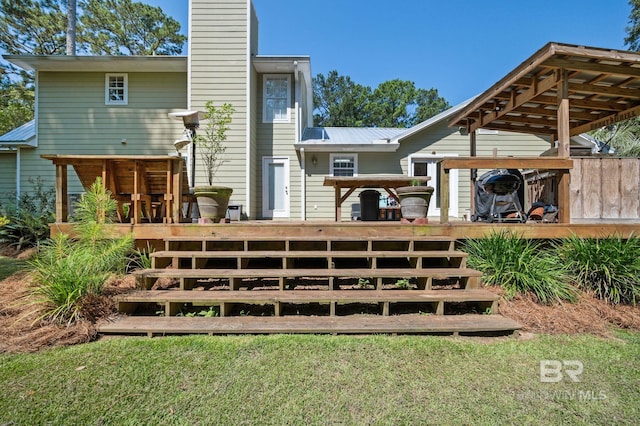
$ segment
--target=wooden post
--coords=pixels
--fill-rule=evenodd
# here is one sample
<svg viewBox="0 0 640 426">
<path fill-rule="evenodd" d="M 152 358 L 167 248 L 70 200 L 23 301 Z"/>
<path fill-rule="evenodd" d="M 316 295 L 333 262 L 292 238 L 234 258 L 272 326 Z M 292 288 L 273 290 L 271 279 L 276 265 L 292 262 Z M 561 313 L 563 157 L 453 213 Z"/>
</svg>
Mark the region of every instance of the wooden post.
<svg viewBox="0 0 640 426">
<path fill-rule="evenodd" d="M 56 164 L 56 223 L 67 222 L 68 210 L 68 189 L 67 168 L 67 164 Z"/>
<path fill-rule="evenodd" d="M 558 140 L 558 151 L 557 156 L 563 158 L 570 158 L 570 111 L 568 83 L 568 75 L 566 69 L 559 70 L 559 78 L 557 94 L 558 107 L 557 112 Z M 570 174 L 565 171 L 560 170 L 558 173 L 558 202 L 559 206 L 558 223 L 570 223 Z"/>
<path fill-rule="evenodd" d="M 341 222 L 341 188 L 338 184 L 335 187 L 335 214 L 336 220 L 337 222 Z"/>
<path fill-rule="evenodd" d="M 441 160 L 438 165 L 440 173 L 441 178 L 440 199 L 440 223 L 448 223 L 449 198 L 450 170 L 444 167 L 444 164 Z"/>
<path fill-rule="evenodd" d="M 475 185 L 477 177 L 477 169 L 473 168 L 470 171 L 470 210 L 471 214 L 475 214 Z M 475 157 L 477 154 L 477 145 L 476 130 L 469 132 L 470 142 L 470 156 Z M 466 219 L 471 220 L 470 217 Z"/>
</svg>

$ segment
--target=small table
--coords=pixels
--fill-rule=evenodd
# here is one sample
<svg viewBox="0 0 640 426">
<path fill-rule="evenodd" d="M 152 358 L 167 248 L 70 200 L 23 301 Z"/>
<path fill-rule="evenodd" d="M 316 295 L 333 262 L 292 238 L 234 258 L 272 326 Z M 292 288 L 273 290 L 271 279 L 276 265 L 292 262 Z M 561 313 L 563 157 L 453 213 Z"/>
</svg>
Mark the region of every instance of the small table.
<svg viewBox="0 0 640 426">
<path fill-rule="evenodd" d="M 418 180 L 423 183 L 432 179 L 428 176 L 419 176 L 415 177 L 399 176 L 344 176 L 340 177 L 325 177 L 323 185 L 334 187 L 335 193 L 335 221 L 341 222 L 342 203 L 357 189 L 362 188 L 382 188 L 395 200 L 399 203 L 398 195 L 395 192 L 396 188 L 404 186 L 410 186 L 414 180 Z M 342 188 L 348 189 L 346 193 L 342 195 Z"/>
<path fill-rule="evenodd" d="M 119 204 L 119 215 L 122 216 L 122 203 L 130 203 L 132 211 L 130 216 L 133 224 L 139 224 L 142 220 L 141 214 L 150 216 L 150 206 L 152 202 L 160 206 L 158 212 L 164 223 L 180 223 L 182 216 L 182 207 L 183 195 L 188 194 L 188 184 L 185 178 L 184 158 L 178 156 L 162 155 L 42 155 L 41 157 L 52 161 L 56 168 L 56 222 L 66 222 L 68 210 L 67 199 L 68 190 L 67 169 L 69 165 L 73 167 L 85 189 L 89 189 L 97 177 L 101 177 L 104 187 L 110 191 Z"/>
</svg>

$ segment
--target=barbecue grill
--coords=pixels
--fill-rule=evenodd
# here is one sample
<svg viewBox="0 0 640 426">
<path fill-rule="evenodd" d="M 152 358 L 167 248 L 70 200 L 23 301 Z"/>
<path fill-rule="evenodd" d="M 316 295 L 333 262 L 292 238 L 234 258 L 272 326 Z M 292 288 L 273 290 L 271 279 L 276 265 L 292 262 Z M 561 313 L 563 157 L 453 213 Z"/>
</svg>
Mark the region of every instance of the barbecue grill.
<svg viewBox="0 0 640 426">
<path fill-rule="evenodd" d="M 498 169 L 487 172 L 479 177 L 476 183 L 475 211 L 471 219 L 475 221 L 498 222 L 526 222 L 526 216 L 522 208 L 522 203 L 524 196 L 523 184 L 524 180 L 521 173 L 516 169 Z"/>
</svg>

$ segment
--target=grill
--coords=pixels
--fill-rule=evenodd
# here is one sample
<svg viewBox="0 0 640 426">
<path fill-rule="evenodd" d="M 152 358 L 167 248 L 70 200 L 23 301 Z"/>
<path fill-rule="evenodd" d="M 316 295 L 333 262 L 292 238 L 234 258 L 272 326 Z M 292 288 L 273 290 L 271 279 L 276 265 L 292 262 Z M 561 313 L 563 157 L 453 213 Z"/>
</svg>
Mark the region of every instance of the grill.
<svg viewBox="0 0 640 426">
<path fill-rule="evenodd" d="M 522 174 L 516 169 L 496 169 L 485 173 L 478 178 L 475 185 L 475 208 L 474 215 L 470 218 L 474 221 L 497 222 L 526 222 L 526 216 L 522 208 L 524 194 Z"/>
</svg>

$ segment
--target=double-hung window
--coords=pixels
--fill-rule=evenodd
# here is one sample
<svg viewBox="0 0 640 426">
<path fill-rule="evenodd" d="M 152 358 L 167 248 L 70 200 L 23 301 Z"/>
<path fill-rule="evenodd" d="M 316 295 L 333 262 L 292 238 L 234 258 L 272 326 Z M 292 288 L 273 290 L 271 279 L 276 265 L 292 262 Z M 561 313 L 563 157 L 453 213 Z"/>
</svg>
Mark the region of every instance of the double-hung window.
<svg viewBox="0 0 640 426">
<path fill-rule="evenodd" d="M 330 154 L 330 172 L 331 176 L 357 176 L 358 170 L 358 159 L 357 154 Z"/>
<path fill-rule="evenodd" d="M 128 105 L 128 74 L 106 74 L 105 79 L 105 104 L 110 105 Z"/>
<path fill-rule="evenodd" d="M 263 106 L 263 122 L 268 123 L 288 123 L 291 119 L 290 115 L 291 93 L 291 79 L 289 75 L 265 75 L 263 81 L 264 85 L 263 96 L 264 101 Z"/>
</svg>

